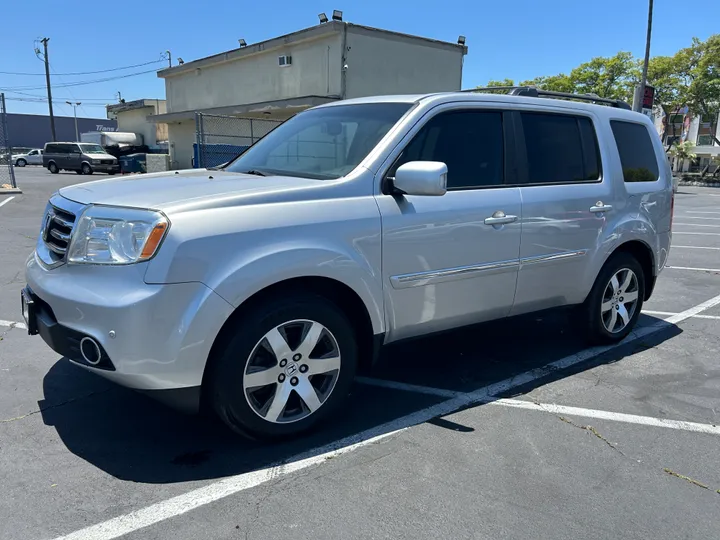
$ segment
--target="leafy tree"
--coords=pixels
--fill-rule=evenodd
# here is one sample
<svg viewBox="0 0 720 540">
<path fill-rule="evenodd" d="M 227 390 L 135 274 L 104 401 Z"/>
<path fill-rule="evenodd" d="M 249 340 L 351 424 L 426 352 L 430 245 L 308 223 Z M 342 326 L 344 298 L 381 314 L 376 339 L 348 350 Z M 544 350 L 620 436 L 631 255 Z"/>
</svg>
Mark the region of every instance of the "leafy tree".
<svg viewBox="0 0 720 540">
<path fill-rule="evenodd" d="M 673 144 L 670 150 L 670 155 L 677 159 L 677 166 L 681 166 L 682 163 L 686 160 L 695 159 L 697 154 L 691 152 L 691 148 L 695 145 L 690 141 L 685 141 L 685 142 Z"/>
<path fill-rule="evenodd" d="M 552 76 L 543 76 L 520 83 L 523 86 L 536 86 L 545 90 L 570 93 L 576 93 L 576 84 L 565 73 Z"/>
<path fill-rule="evenodd" d="M 630 52 L 619 52 L 613 57 L 596 57 L 572 70 L 569 77 L 578 92 L 595 94 L 601 97 L 631 101 L 634 87 L 638 83 L 640 76 L 640 65 L 638 60 L 634 59 Z"/>
<path fill-rule="evenodd" d="M 703 116 L 710 119 L 710 129 L 713 140 L 720 146 L 720 142 L 716 135 L 718 114 L 720 114 L 720 34 L 715 34 L 703 42 L 694 37 L 691 47 L 681 50 L 676 54 L 681 74 L 687 82 L 686 103 L 691 113 L 698 116 Z"/>
<path fill-rule="evenodd" d="M 678 66 L 679 62 L 676 57 L 658 56 L 650 59 L 648 69 L 648 83 L 655 88 L 655 105 L 664 112 L 662 131 L 660 138 L 664 140 L 668 127 L 671 114 L 678 114 L 685 104 L 687 86 Z M 676 137 L 675 124 L 671 124 L 672 136 Z"/>
<path fill-rule="evenodd" d="M 487 83 L 487 87 L 509 86 L 515 86 L 514 80 L 506 78 L 501 81 L 499 80 L 491 80 Z"/>
</svg>

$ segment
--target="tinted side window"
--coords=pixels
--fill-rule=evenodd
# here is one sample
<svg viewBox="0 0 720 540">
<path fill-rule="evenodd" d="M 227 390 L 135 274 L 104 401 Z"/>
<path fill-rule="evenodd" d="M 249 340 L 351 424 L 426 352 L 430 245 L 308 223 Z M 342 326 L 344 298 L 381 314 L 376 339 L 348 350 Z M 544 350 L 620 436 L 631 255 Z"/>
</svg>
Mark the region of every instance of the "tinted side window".
<svg viewBox="0 0 720 540">
<path fill-rule="evenodd" d="M 657 160 L 649 132 L 644 125 L 628 122 L 612 120 L 611 126 L 620 157 L 625 182 L 633 182 L 656 181 L 659 176 L 659 170 Z"/>
<path fill-rule="evenodd" d="M 412 161 L 437 161 L 445 163 L 448 168 L 447 188 L 452 189 L 472 188 L 502 184 L 504 180 L 503 167 L 503 132 L 501 112 L 468 111 L 453 111 L 440 114 L 430 119 L 407 146 L 395 164 L 391 173 L 391 177 L 400 165 Z"/>
<path fill-rule="evenodd" d="M 528 164 L 528 183 L 535 184 L 593 181 L 600 179 L 600 161 L 596 133 L 589 118 L 569 115 L 527 112 L 521 112 Z"/>
<path fill-rule="evenodd" d="M 46 153 L 57 153 L 58 151 L 58 145 L 56 144 L 47 144 L 45 149 Z"/>
</svg>

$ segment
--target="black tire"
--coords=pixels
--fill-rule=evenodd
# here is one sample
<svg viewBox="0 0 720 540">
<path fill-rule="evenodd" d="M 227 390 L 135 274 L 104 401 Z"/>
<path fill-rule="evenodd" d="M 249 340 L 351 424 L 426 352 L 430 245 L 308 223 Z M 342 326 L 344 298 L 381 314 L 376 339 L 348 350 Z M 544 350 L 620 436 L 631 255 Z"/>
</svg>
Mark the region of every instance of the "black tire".
<svg viewBox="0 0 720 540">
<path fill-rule="evenodd" d="M 81 175 L 83 174 L 82 170 L 78 169 L 75 170 L 76 174 Z"/>
<path fill-rule="evenodd" d="M 26 160 L 21 158 L 16 161 L 16 166 L 19 167 L 24 167 L 27 165 L 27 161 Z"/>
<path fill-rule="evenodd" d="M 107 174 L 111 176 L 116 174 L 116 172 L 114 171 L 108 171 L 108 173 Z"/>
<path fill-rule="evenodd" d="M 59 169 L 55 162 L 50 162 L 48 166 L 48 170 L 53 174 L 57 174 L 59 173 Z"/>
<path fill-rule="evenodd" d="M 86 175 L 91 175 L 93 174 L 93 170 L 89 164 L 87 163 L 83 163 L 82 166 L 81 170 L 81 174 Z"/>
<path fill-rule="evenodd" d="M 343 312 L 333 303 L 324 297 L 312 294 L 299 292 L 286 294 L 281 298 L 275 298 L 254 306 L 232 322 L 231 335 L 224 334 L 223 344 L 211 360 L 207 380 L 210 404 L 222 421 L 235 432 L 250 438 L 273 439 L 288 437 L 307 431 L 337 412 L 349 394 L 357 366 L 358 350 L 355 332 Z M 243 389 L 243 384 L 246 368 L 251 359 L 251 354 L 266 333 L 279 325 L 300 319 L 317 321 L 332 333 L 339 349 L 341 365 L 334 387 L 321 406 L 307 417 L 288 423 L 275 423 L 261 417 L 250 405 Z"/>
<path fill-rule="evenodd" d="M 616 343 L 625 338 L 633 329 L 640 315 L 644 301 L 645 277 L 642 267 L 635 257 L 628 253 L 620 252 L 611 256 L 601 270 L 583 306 L 587 337 L 591 343 L 598 344 Z M 621 270 L 630 270 L 636 275 L 637 289 L 637 299 L 628 322 L 624 327 L 615 332 L 610 332 L 603 321 L 602 307 L 606 291 L 612 278 Z"/>
</svg>

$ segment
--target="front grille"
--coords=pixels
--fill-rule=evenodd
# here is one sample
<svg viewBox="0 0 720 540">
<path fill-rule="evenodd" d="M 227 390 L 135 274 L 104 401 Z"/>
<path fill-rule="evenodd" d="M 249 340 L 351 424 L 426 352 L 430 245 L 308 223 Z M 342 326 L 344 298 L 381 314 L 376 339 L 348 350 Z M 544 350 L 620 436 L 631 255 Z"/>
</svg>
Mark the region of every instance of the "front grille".
<svg viewBox="0 0 720 540">
<path fill-rule="evenodd" d="M 100 163 L 102 164 L 109 165 L 113 164 L 113 160 L 101 160 Z"/>
<path fill-rule="evenodd" d="M 61 258 L 64 258 L 69 245 L 72 231 L 76 218 L 74 214 L 56 207 L 51 207 L 48 211 L 45 218 L 43 234 L 43 240 L 48 249 Z"/>
</svg>

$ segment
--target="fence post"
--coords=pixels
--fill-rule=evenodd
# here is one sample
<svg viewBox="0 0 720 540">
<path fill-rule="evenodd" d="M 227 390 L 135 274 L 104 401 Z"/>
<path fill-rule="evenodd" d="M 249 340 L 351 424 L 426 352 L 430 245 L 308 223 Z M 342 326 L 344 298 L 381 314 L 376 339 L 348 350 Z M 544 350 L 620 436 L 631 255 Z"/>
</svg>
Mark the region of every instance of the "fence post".
<svg viewBox="0 0 720 540">
<path fill-rule="evenodd" d="M 196 168 L 202 168 L 204 165 L 204 144 L 203 121 L 203 115 L 199 112 L 195 112 L 196 128 L 196 134 L 197 156 L 197 163 L 195 164 Z"/>
<path fill-rule="evenodd" d="M 6 149 L 8 153 L 8 161 L 7 165 L 10 179 L 10 186 L 16 190 L 17 187 L 12 160 L 12 148 L 8 131 L 7 122 L 7 112 L 4 92 L 0 94 L 0 136 L 0 145 Z M 0 175 L 1 180 L 2 175 Z"/>
<path fill-rule="evenodd" d="M 250 146 L 252 146 L 254 143 L 253 126 L 254 120 L 252 119 L 250 119 L 250 136 L 251 142 Z"/>
</svg>

